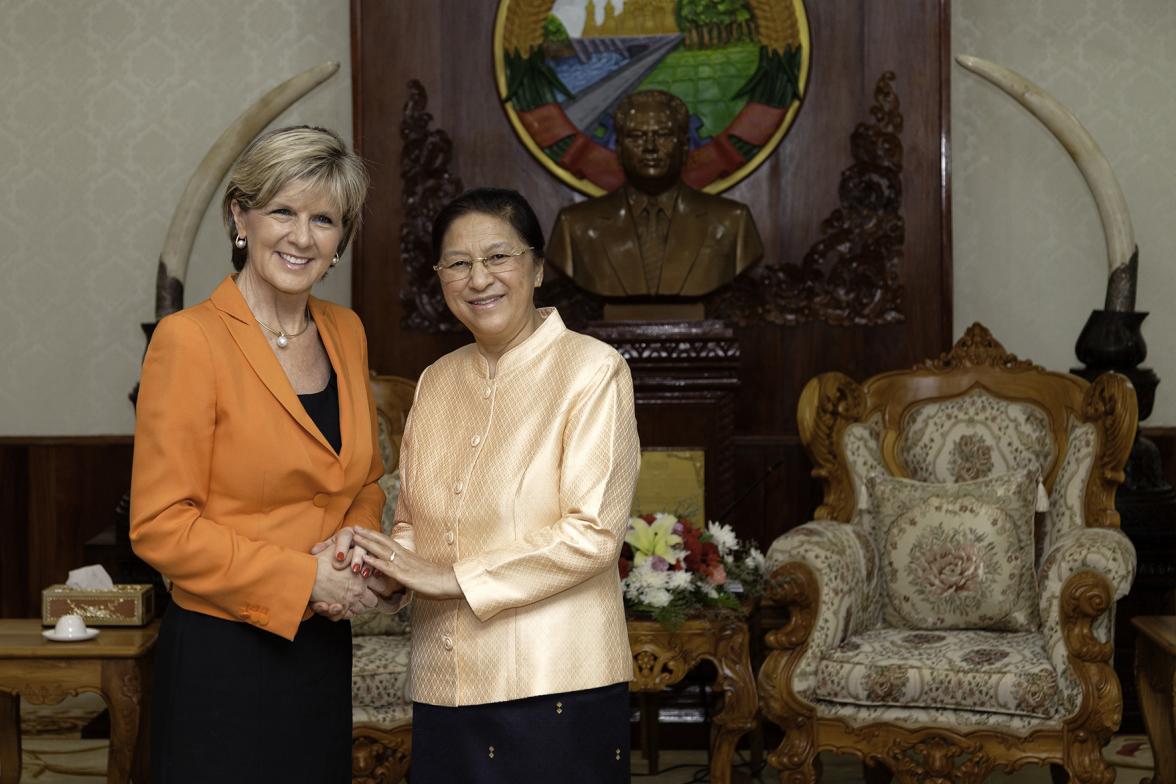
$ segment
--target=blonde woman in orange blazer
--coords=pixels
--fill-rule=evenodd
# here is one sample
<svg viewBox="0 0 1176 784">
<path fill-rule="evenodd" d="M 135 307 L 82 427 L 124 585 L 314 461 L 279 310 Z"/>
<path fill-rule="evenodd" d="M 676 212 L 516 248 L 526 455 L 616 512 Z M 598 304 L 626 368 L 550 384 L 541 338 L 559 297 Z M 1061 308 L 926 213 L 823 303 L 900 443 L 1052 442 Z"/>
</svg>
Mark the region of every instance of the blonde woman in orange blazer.
<svg viewBox="0 0 1176 784">
<path fill-rule="evenodd" d="M 331 548 L 314 548 L 343 527 L 378 528 L 385 497 L 376 482 L 382 474 L 364 331 L 353 311 L 309 296 L 312 287 L 335 263 L 354 231 L 368 183 L 361 163 L 330 131 L 303 127 L 273 131 L 252 142 L 232 170 L 223 206 L 239 274 L 226 278 L 206 301 L 163 319 L 155 330 L 143 366 L 138 403 L 131 504 L 134 551 L 171 581 L 173 602 L 163 622 L 156 657 L 151 762 L 154 782 L 345 781 L 350 779 L 350 626 L 312 613 L 311 602 L 353 609 L 375 606 L 391 586 L 378 576 L 366 580 L 359 558 Z"/>
</svg>

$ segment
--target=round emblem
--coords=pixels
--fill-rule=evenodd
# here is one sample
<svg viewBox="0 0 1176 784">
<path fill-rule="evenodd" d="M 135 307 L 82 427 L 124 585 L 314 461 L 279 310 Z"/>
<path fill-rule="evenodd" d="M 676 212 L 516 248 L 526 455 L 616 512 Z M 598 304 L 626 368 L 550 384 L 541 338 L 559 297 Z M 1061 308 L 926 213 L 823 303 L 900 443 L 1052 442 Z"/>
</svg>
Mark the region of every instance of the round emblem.
<svg viewBox="0 0 1176 784">
<path fill-rule="evenodd" d="M 630 92 L 658 89 L 676 94 L 690 109 L 690 149 L 683 174 L 686 185 L 717 194 L 741 181 L 770 156 L 792 125 L 806 90 L 811 64 L 811 42 L 804 0 L 500 0 L 494 32 L 494 54 L 497 88 L 509 120 L 530 152 L 562 181 L 588 195 L 600 195 L 618 188 L 625 178 L 616 153 L 612 113 L 619 101 Z"/>
</svg>

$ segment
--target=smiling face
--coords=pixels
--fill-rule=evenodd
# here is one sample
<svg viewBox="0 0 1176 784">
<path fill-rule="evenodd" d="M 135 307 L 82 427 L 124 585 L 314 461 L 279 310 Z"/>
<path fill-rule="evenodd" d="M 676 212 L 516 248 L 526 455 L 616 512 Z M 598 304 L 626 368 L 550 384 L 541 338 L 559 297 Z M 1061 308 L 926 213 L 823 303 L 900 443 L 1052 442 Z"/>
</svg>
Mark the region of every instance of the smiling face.
<svg viewBox="0 0 1176 784">
<path fill-rule="evenodd" d="M 343 236 L 341 215 L 326 189 L 295 180 L 282 188 L 268 204 L 249 210 L 242 209 L 235 201 L 232 205 L 232 212 L 238 238 L 243 236 L 247 242 L 247 262 L 243 273 L 248 274 L 253 281 L 286 295 L 307 294 L 326 272 Z"/>
<path fill-rule="evenodd" d="M 533 299 L 534 288 L 542 282 L 542 264 L 537 262 L 533 250 L 519 255 L 513 271 L 489 273 L 483 263 L 474 263 L 468 279 L 442 283 L 443 296 L 450 310 L 472 333 L 483 352 L 495 357 L 523 340 L 534 331 L 536 314 Z M 508 221 L 495 215 L 471 212 L 455 218 L 444 233 L 439 264 L 449 264 L 458 260 L 485 259 L 500 254 L 512 254 L 528 246 Z"/>
</svg>

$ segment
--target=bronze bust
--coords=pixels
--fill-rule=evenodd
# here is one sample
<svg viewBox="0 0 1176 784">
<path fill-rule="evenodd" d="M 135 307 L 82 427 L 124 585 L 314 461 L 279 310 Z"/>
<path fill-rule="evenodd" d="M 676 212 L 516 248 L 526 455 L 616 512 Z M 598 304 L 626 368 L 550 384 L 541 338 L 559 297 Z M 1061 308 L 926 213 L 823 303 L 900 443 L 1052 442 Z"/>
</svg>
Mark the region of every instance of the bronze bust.
<svg viewBox="0 0 1176 784">
<path fill-rule="evenodd" d="M 688 109 L 681 100 L 666 91 L 654 90 L 630 94 L 620 101 L 614 116 L 619 156 L 627 181 L 619 190 L 561 209 L 547 247 L 547 260 L 582 288 L 597 295 L 620 298 L 657 296 L 700 297 L 718 289 L 763 256 L 763 246 L 749 210 L 741 203 L 690 188 L 680 179 L 688 151 Z"/>
</svg>

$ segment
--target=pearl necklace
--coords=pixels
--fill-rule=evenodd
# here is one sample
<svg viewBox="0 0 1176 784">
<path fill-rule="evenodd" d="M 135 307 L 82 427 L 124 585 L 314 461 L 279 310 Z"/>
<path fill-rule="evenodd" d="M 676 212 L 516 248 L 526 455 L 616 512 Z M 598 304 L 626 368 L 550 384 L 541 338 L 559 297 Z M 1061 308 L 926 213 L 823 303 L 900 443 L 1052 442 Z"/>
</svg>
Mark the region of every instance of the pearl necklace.
<svg viewBox="0 0 1176 784">
<path fill-rule="evenodd" d="M 277 336 L 275 342 L 279 348 L 284 349 L 288 347 L 291 338 L 298 337 L 308 329 L 311 322 L 311 318 L 308 307 L 305 314 L 306 321 L 302 329 L 295 333 L 288 333 L 284 330 L 271 327 L 255 316 L 255 319 L 259 325 L 269 332 Z"/>
</svg>

